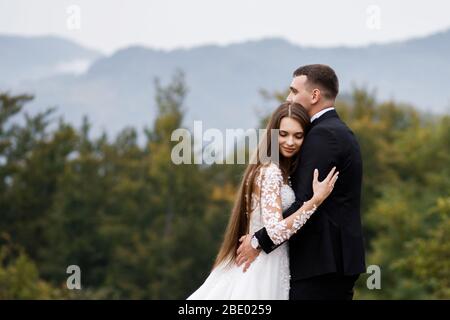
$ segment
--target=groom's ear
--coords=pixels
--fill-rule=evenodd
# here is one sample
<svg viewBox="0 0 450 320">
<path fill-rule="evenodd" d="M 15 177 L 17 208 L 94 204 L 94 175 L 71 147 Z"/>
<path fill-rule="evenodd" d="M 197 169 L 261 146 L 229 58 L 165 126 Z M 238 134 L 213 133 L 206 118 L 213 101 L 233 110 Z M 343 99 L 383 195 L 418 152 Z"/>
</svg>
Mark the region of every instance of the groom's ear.
<svg viewBox="0 0 450 320">
<path fill-rule="evenodd" d="M 319 102 L 321 98 L 321 93 L 320 89 L 316 88 L 311 91 L 311 104 L 315 104 Z"/>
</svg>

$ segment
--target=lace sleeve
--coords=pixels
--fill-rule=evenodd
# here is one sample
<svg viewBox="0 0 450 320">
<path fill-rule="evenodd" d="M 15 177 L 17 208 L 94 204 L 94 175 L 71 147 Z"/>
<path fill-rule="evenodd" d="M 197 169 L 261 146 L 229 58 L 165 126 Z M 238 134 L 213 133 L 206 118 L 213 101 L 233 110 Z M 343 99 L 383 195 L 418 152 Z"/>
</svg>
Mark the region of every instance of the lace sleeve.
<svg viewBox="0 0 450 320">
<path fill-rule="evenodd" d="M 297 212 L 283 220 L 282 212 L 281 193 L 281 188 L 283 184 L 283 179 L 281 171 L 275 164 L 271 164 L 262 172 L 261 187 L 261 213 L 265 227 L 270 238 L 275 245 L 279 245 L 287 240 L 302 227 L 317 208 L 314 204 L 309 203 L 305 203 Z"/>
</svg>

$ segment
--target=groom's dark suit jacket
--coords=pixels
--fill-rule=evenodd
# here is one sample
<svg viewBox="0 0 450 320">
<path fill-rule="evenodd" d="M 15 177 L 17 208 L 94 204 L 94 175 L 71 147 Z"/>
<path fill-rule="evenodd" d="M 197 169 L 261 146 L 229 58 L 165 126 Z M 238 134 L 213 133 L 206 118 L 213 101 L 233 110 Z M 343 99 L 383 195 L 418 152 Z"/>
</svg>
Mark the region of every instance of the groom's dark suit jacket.
<svg viewBox="0 0 450 320">
<path fill-rule="evenodd" d="M 310 129 L 306 136 L 299 155 L 300 159 L 298 166 L 292 177 L 292 186 L 296 195 L 296 202 L 282 214 L 285 218 L 289 216 L 302 206 L 303 202 L 308 200 L 313 196 L 312 187 L 313 171 L 316 167 L 319 171 L 319 179 L 321 182 L 335 165 L 339 173 L 339 177 L 331 194 L 304 225 L 289 241 L 289 248 L 291 280 L 300 280 L 329 273 L 337 273 L 343 275 L 353 275 L 365 272 L 365 256 L 360 214 L 362 174 L 362 163 L 359 145 L 353 133 L 339 117 L 335 109 L 327 112 L 312 122 Z M 271 240 L 264 228 L 255 233 L 263 250 L 268 253 L 277 247 Z"/>
</svg>

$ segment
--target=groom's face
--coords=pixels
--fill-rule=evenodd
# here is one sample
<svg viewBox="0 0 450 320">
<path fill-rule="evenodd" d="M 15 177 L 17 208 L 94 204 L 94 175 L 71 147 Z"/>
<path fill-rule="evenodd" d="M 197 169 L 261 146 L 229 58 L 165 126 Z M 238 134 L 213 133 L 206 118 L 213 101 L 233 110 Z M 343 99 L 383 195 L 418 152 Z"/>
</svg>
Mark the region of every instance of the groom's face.
<svg viewBox="0 0 450 320">
<path fill-rule="evenodd" d="M 309 112 L 311 108 L 311 93 L 308 88 L 307 83 L 307 78 L 304 74 L 293 78 L 292 83 L 291 81 L 289 96 L 285 99 L 289 102 L 293 102 L 301 104 L 305 109 Z"/>
</svg>

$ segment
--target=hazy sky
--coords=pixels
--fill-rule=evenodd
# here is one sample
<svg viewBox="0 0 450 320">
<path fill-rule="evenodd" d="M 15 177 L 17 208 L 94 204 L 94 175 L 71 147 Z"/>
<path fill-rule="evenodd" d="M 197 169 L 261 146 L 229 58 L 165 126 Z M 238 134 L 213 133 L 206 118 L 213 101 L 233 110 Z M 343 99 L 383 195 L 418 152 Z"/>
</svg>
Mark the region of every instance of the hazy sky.
<svg viewBox="0 0 450 320">
<path fill-rule="evenodd" d="M 386 42 L 430 34 L 450 27 L 450 1 L 442 0 L 413 1 L 403 0 L 331 0 L 327 1 L 321 0 L 221 0 L 73 0 L 0 0 L 0 33 L 31 35 L 60 35 L 74 40 L 82 44 L 108 53 L 131 44 L 137 44 L 151 47 L 168 49 L 206 44 L 222 44 L 266 37 L 280 36 L 296 44 L 315 46 L 360 45 L 376 42 Z"/>
</svg>

